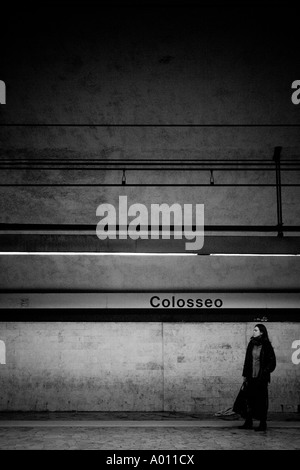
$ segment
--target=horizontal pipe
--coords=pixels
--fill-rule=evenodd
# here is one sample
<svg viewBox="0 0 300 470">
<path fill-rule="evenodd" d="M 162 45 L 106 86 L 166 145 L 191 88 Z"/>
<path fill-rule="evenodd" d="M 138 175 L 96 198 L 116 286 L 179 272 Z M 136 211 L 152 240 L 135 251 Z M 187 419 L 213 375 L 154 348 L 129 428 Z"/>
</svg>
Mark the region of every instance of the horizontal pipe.
<svg viewBox="0 0 300 470">
<path fill-rule="evenodd" d="M 79 171 L 121 171 L 125 169 L 127 171 L 180 171 L 178 172 L 187 171 L 204 171 L 206 172 L 210 170 L 210 168 L 200 168 L 196 167 L 186 168 L 165 168 L 161 167 L 147 168 L 142 168 L 138 167 L 128 168 L 124 165 L 120 168 L 110 167 L 112 168 L 107 168 L 89 167 L 85 168 L 73 167 L 43 167 L 25 166 L 21 167 L 13 166 L 3 166 L 2 167 L 0 163 L 0 169 L 5 170 L 27 170 L 34 171 L 38 170 L 47 171 L 60 171 L 64 170 Z M 214 168 L 213 171 L 249 171 L 256 172 L 263 171 L 274 172 L 277 170 L 274 168 L 267 168 Z M 300 165 L 299 168 L 281 168 L 281 171 L 300 171 Z"/>
<path fill-rule="evenodd" d="M 99 164 L 106 164 L 110 162 L 122 165 L 123 163 L 134 164 L 140 163 L 144 165 L 155 163 L 170 164 L 183 164 L 187 163 L 206 164 L 208 165 L 213 164 L 217 165 L 221 163 L 230 165 L 234 163 L 237 163 L 241 165 L 254 164 L 270 165 L 274 166 L 274 160 L 252 159 L 212 159 L 169 159 L 165 160 L 159 159 L 117 159 L 85 158 L 59 158 L 53 157 L 49 158 L 36 158 L 32 157 L 28 158 L 24 157 L 19 158 L 5 157 L 0 159 L 0 163 L 5 162 L 38 162 L 42 163 L 49 162 L 55 162 L 58 164 L 61 162 L 76 162 L 84 164 L 86 162 L 95 162 Z M 281 160 L 281 163 L 293 163 L 300 164 L 300 161 L 293 159 Z"/>
<path fill-rule="evenodd" d="M 20 159 L 0 159 L 0 165 L 2 166 L 15 165 L 15 163 L 19 165 L 27 165 L 31 164 L 33 165 L 37 164 L 45 166 L 54 163 L 57 165 L 66 165 L 70 164 L 85 165 L 114 165 L 122 167 L 125 165 L 129 165 L 151 166 L 155 165 L 168 166 L 174 165 L 195 166 L 207 166 L 207 167 L 220 165 L 227 166 L 232 166 L 236 165 L 243 166 L 248 166 L 263 167 L 267 166 L 274 167 L 274 161 L 238 161 L 210 160 L 206 161 L 198 160 L 153 160 L 149 160 L 145 161 L 141 160 L 113 160 L 109 159 L 103 160 L 91 159 L 93 160 L 86 159 L 77 160 L 67 159 L 54 159 L 50 160 L 44 159 L 28 159 L 24 160 Z M 284 161 L 280 163 L 287 166 L 300 165 L 300 161 L 294 160 L 290 161 Z"/>
<path fill-rule="evenodd" d="M 91 183 L 74 184 L 70 183 L 58 183 L 54 184 L 44 183 L 1 183 L 0 187 L 124 187 L 189 187 L 252 187 L 276 187 L 276 184 L 213 184 L 202 184 L 180 183 L 176 184 L 168 183 L 163 183 L 161 184 L 157 183 L 153 184 L 149 183 L 124 184 L 112 183 L 95 184 Z M 282 184 L 281 187 L 300 187 L 300 183 L 290 183 L 288 184 Z"/>
<path fill-rule="evenodd" d="M 300 124 L 288 123 L 268 123 L 254 124 L 246 123 L 242 124 L 232 123 L 212 123 L 202 124 L 198 123 L 190 124 L 182 124 L 178 123 L 173 124 L 169 123 L 162 124 L 146 123 L 135 124 L 131 123 L 124 124 L 120 123 L 112 124 L 114 123 L 0 123 L 0 127 L 91 127 L 91 128 L 95 127 L 122 128 L 136 128 L 140 127 L 157 128 L 167 128 L 165 127 L 173 128 L 204 128 L 208 127 L 217 128 L 230 128 L 234 127 L 239 128 L 248 128 L 273 127 L 277 128 L 284 127 L 300 127 Z"/>
<path fill-rule="evenodd" d="M 0 223 L 0 231 L 18 231 L 22 230 L 39 231 L 76 231 L 80 232 L 87 231 L 94 231 L 96 227 L 96 224 L 30 224 L 8 223 Z M 211 232 L 217 231 L 236 232 L 277 232 L 279 226 L 275 225 L 204 225 L 204 231 Z M 300 232 L 300 225 L 293 226 L 284 226 L 283 230 L 286 232 Z M 170 225 L 169 230 L 173 232 L 175 230 L 182 230 L 184 226 L 178 226 Z M 163 229 L 162 225 L 159 225 L 157 230 L 162 231 Z M 191 228 L 192 232 L 196 230 L 196 227 L 194 224 Z M 116 226 L 116 233 L 120 229 L 118 223 Z M 151 231 L 151 225 L 148 225 L 147 230 Z"/>
</svg>

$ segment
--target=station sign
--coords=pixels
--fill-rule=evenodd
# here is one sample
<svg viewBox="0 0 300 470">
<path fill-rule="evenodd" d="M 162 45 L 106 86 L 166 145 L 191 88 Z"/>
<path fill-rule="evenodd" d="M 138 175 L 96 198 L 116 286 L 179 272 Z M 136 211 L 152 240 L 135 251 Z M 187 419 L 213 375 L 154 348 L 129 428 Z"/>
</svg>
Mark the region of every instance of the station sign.
<svg viewBox="0 0 300 470">
<path fill-rule="evenodd" d="M 212 310 L 232 309 L 300 309 L 300 293 L 239 293 L 197 292 L 187 293 L 173 292 L 161 293 L 157 292 L 147 293 L 142 292 L 122 293 L 116 293 L 4 293 L 0 294 L 0 309 L 109 309 L 192 309 L 214 309 Z"/>
</svg>

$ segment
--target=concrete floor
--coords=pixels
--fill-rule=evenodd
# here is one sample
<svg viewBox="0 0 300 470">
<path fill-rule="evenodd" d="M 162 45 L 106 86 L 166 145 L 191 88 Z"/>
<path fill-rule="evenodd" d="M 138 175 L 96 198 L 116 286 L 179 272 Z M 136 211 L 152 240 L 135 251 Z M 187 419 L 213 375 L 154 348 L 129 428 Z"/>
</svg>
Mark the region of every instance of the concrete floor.
<svg viewBox="0 0 300 470">
<path fill-rule="evenodd" d="M 300 423 L 299 414 L 275 414 L 269 416 L 268 432 L 258 433 L 252 430 L 241 430 L 237 427 L 244 422 L 235 416 L 222 419 L 213 416 L 187 415 L 176 413 L 72 413 L 0 413 L 0 450 L 6 450 L 66 450 L 70 449 L 81 450 L 188 450 L 300 450 Z"/>
</svg>

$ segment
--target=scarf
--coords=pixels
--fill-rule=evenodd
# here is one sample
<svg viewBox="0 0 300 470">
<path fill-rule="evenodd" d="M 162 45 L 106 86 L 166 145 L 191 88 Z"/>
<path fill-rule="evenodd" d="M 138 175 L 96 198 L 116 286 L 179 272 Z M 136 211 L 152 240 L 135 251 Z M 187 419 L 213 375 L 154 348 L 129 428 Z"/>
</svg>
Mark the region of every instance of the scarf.
<svg viewBox="0 0 300 470">
<path fill-rule="evenodd" d="M 251 337 L 251 341 L 253 345 L 259 346 L 263 344 L 263 341 L 262 336 L 258 336 L 260 337 Z"/>
</svg>

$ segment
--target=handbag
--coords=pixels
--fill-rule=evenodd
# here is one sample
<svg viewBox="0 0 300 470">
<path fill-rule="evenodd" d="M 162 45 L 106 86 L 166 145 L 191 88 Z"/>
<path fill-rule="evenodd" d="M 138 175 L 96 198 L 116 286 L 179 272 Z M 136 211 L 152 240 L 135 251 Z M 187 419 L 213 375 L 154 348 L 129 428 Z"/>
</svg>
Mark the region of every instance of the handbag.
<svg viewBox="0 0 300 470">
<path fill-rule="evenodd" d="M 236 398 L 232 409 L 235 413 L 240 415 L 241 417 L 245 419 L 247 417 L 248 403 L 247 390 L 247 386 L 245 382 L 244 382 L 241 387 Z"/>
</svg>

